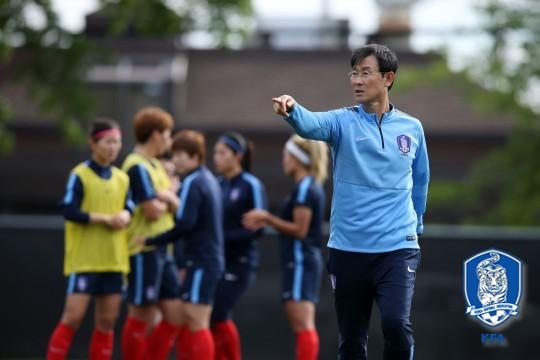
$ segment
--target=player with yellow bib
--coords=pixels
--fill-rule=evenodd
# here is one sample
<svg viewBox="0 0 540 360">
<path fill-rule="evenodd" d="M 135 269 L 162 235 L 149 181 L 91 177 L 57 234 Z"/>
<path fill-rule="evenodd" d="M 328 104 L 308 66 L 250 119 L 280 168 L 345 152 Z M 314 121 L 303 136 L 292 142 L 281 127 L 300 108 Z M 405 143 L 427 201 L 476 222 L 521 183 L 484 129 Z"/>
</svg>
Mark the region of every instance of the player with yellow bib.
<svg viewBox="0 0 540 360">
<path fill-rule="evenodd" d="M 131 270 L 128 283 L 128 314 L 122 336 L 122 352 L 124 360 L 134 360 L 146 358 L 159 359 L 158 354 L 175 340 L 181 321 L 181 304 L 179 296 L 180 286 L 177 267 L 172 256 L 165 247 L 150 247 L 138 248 L 133 242 L 130 247 L 130 260 Z M 131 224 L 128 229 L 128 237 L 132 240 L 141 236 L 154 236 L 167 231 L 174 226 L 173 215 L 179 203 L 176 193 L 176 189 L 172 189 L 170 180 L 158 157 L 166 152 L 170 147 L 173 122 L 171 115 L 159 108 L 144 108 L 135 115 L 133 125 L 137 144 L 132 153 L 128 155 L 121 168 L 129 175 L 133 197 L 136 207 Z M 158 309 L 162 314 L 162 321 L 153 329 L 153 325 Z"/>
<path fill-rule="evenodd" d="M 129 273 L 129 262 L 128 241 L 126 231 L 134 206 L 130 196 L 129 177 L 122 171 L 110 164 L 116 160 L 121 147 L 121 133 L 116 122 L 106 119 L 101 119 L 94 122 L 91 130 L 90 143 L 92 154 L 90 159 L 76 166 L 70 173 L 65 196 L 63 201 L 65 222 L 65 250 L 64 273 L 68 278 L 67 298 L 61 320 L 51 336 L 47 353 L 47 360 L 60 360 L 66 358 L 73 336 L 81 324 L 92 298 L 95 300 L 95 326 L 90 345 L 89 359 L 111 359 L 113 347 L 113 330 L 120 308 L 125 274 Z"/>
</svg>

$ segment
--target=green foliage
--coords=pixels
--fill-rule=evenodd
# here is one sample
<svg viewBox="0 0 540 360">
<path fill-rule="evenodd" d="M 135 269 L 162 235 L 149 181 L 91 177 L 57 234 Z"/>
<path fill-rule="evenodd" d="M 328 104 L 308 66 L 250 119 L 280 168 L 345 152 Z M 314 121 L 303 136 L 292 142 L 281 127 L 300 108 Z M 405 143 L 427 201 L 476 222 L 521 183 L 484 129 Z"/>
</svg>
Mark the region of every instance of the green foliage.
<svg viewBox="0 0 540 360">
<path fill-rule="evenodd" d="M 138 36 L 145 37 L 163 37 L 172 36 L 180 33 L 186 31 L 187 27 L 185 17 L 177 13 L 163 1 L 159 0 L 125 0 L 119 1 L 101 0 L 102 6 L 102 12 L 106 14 L 111 21 L 110 28 L 110 34 L 114 36 L 121 35 L 127 31 L 132 29 Z"/>
<path fill-rule="evenodd" d="M 493 42 L 492 46 L 485 59 L 488 65 L 485 72 L 488 76 L 489 84 L 503 89 L 507 92 L 517 96 L 528 90 L 533 81 L 538 81 L 540 74 L 540 63 L 537 61 L 540 55 L 540 3 L 536 0 L 505 1 L 497 0 L 490 0 L 482 10 L 487 19 L 486 28 L 487 33 L 491 35 Z"/>
<path fill-rule="evenodd" d="M 470 217 L 467 221 L 480 223 L 512 225 L 538 225 L 540 221 L 540 128 L 540 116 L 531 110 L 530 104 L 525 104 L 520 100 L 532 87 L 540 84 L 540 64 L 537 60 L 540 54 L 540 2 L 533 0 L 525 0 L 514 2 L 492 0 L 483 9 L 487 20 L 486 31 L 492 36 L 493 44 L 483 60 L 487 65 L 479 78 L 484 79 L 483 84 L 491 90 L 477 93 L 472 99 L 482 111 L 495 114 L 506 114 L 514 120 L 515 126 L 507 144 L 477 164 L 470 177 L 467 186 L 471 198 L 477 203 L 488 204 L 488 208 L 483 212 Z"/>
<path fill-rule="evenodd" d="M 454 74 L 450 72 L 445 62 L 442 58 L 427 66 L 418 67 L 412 66 L 402 66 L 398 71 L 398 77 L 392 90 L 392 94 L 399 93 L 405 93 L 415 88 L 426 86 L 434 87 L 447 85 L 450 78 L 454 84 L 458 79 L 467 84 L 471 83 L 461 74 Z"/>
<path fill-rule="evenodd" d="M 85 75 L 90 65 L 91 54 L 96 52 L 91 43 L 81 34 L 75 34 L 65 30 L 60 26 L 57 14 L 53 11 L 50 0 L 0 0 L 0 67 L 9 68 L 12 72 L 7 80 L 21 83 L 43 111 L 57 119 L 58 126 L 67 141 L 73 143 L 81 143 L 84 139 L 84 129 L 91 115 L 93 104 L 85 83 Z M 208 30 L 215 36 L 219 45 L 225 47 L 232 44 L 231 35 L 244 36 L 252 10 L 250 0 L 100 0 L 103 12 L 110 20 L 109 31 L 110 37 L 134 34 L 140 37 L 171 37 L 194 30 Z M 0 154 L 4 154 L 14 147 L 14 136 L 8 132 L 6 126 L 10 113 L 8 103 L 0 98 Z M 43 18 L 38 25 L 28 21 L 29 10 Z M 12 61 L 17 50 L 17 62 Z"/>
<path fill-rule="evenodd" d="M 506 145 L 475 164 L 471 173 L 464 182 L 434 182 L 430 187 L 429 209 L 442 218 L 468 223 L 498 225 L 538 225 L 540 221 L 540 121 L 540 115 L 531 110 L 530 105 L 522 101 L 523 97 L 531 88 L 540 84 L 540 34 L 540 2 L 533 0 L 514 2 L 491 0 L 482 10 L 486 17 L 486 32 L 491 35 L 493 42 L 488 52 L 478 56 L 474 65 L 469 70 L 470 77 L 463 73 L 452 77 L 452 84 L 459 87 L 461 95 L 480 113 L 486 115 L 506 115 L 514 120 L 514 128 Z M 421 73 L 413 69 L 401 74 L 399 90 L 415 83 L 428 81 L 431 86 L 449 79 L 447 70 L 435 65 Z M 482 87 L 474 85 L 467 79 L 472 76 Z M 451 209 L 458 208 L 461 214 L 457 219 Z"/>
</svg>

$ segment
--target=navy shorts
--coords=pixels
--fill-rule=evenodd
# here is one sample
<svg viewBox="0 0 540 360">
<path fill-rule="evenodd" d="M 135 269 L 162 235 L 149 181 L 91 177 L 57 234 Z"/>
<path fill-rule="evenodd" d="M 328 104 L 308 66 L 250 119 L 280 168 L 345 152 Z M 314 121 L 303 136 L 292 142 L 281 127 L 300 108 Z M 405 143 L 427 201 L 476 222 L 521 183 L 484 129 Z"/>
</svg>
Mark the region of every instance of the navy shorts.
<svg viewBox="0 0 540 360">
<path fill-rule="evenodd" d="M 282 292 L 281 297 L 282 301 L 309 301 L 313 303 L 317 303 L 319 298 L 319 294 L 322 272 L 322 256 L 319 250 L 312 252 L 309 256 L 305 256 L 301 251 L 294 251 L 298 254 L 290 261 L 285 262 L 282 266 Z"/>
<path fill-rule="evenodd" d="M 128 302 L 137 305 L 146 305 L 155 304 L 160 300 L 180 298 L 180 282 L 178 276 L 178 270 L 176 266 L 174 258 L 163 251 L 159 250 L 153 250 L 155 251 L 141 252 L 130 257 L 130 262 L 131 270 L 128 279 Z"/>
<path fill-rule="evenodd" d="M 226 271 L 218 283 L 214 300 L 214 305 L 211 318 L 212 322 L 216 322 L 225 321 L 231 319 L 233 310 L 238 300 L 253 283 L 257 272 L 247 257 L 243 256 L 228 261 L 226 267 Z"/>
<path fill-rule="evenodd" d="M 181 299 L 186 303 L 212 305 L 218 283 L 222 276 L 222 272 L 220 272 L 211 268 L 193 264 L 189 261 L 186 262 L 186 272 L 184 282 L 181 289 Z"/>
<path fill-rule="evenodd" d="M 71 273 L 67 278 L 67 295 L 78 293 L 83 294 L 99 295 L 116 294 L 121 294 L 124 289 L 124 274 L 120 272 L 82 272 L 80 273 Z"/>
</svg>

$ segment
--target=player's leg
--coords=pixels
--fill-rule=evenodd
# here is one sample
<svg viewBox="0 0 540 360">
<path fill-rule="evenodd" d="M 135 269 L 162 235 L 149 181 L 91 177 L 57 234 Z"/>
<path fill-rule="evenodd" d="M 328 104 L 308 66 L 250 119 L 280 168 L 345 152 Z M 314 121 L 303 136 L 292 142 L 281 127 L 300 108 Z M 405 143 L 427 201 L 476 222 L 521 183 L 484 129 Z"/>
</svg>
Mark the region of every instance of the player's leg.
<svg viewBox="0 0 540 360">
<path fill-rule="evenodd" d="M 209 329 L 213 301 L 217 284 L 220 278 L 220 274 L 208 269 L 200 267 L 188 267 L 185 282 L 182 287 L 182 292 L 181 297 L 184 302 L 184 310 L 186 324 L 189 331 L 184 332 L 177 350 L 177 359 L 187 359 L 208 360 L 214 360 L 215 356 L 215 347 L 212 335 Z"/>
<path fill-rule="evenodd" d="M 289 300 L 284 303 L 286 314 L 291 328 L 295 335 L 296 339 L 295 354 L 296 354 L 295 359 L 300 360 L 314 360 L 318 358 L 319 346 L 319 340 L 315 325 L 315 304 L 310 301 L 297 301 Z"/>
<path fill-rule="evenodd" d="M 77 274 L 73 273 L 68 278 L 68 284 L 67 295 L 61 319 L 52 334 L 48 345 L 47 356 L 47 360 L 62 360 L 66 358 L 74 335 L 80 326 L 83 320 L 89 305 L 91 299 L 91 295 L 80 290 L 81 287 L 86 289 L 87 280 L 85 274 Z"/>
<path fill-rule="evenodd" d="M 147 343 L 147 335 L 153 324 L 157 310 L 158 293 L 159 289 L 161 276 L 160 271 L 160 265 L 155 251 L 150 251 L 137 254 L 130 257 L 130 266 L 131 270 L 128 279 L 128 314 L 122 332 L 122 349 L 123 359 L 128 360 L 139 360 L 143 359 L 146 353 Z"/>
<path fill-rule="evenodd" d="M 209 329 L 210 317 L 212 309 L 211 305 L 188 303 L 185 303 L 186 324 L 189 330 L 188 334 L 189 338 L 189 359 L 214 360 L 215 356 L 215 347 L 212 335 Z"/>
<path fill-rule="evenodd" d="M 314 360 L 318 358 L 319 348 L 319 339 L 315 324 L 315 312 L 319 294 L 322 270 L 322 260 L 319 252 L 315 252 L 310 256 L 304 258 L 301 264 L 295 264 L 294 268 L 288 269 L 287 274 L 284 278 L 284 294 L 290 293 L 291 297 L 285 299 L 284 305 L 288 320 L 296 338 L 295 355 L 297 360 Z"/>
<path fill-rule="evenodd" d="M 256 275 L 254 270 L 250 264 L 238 261 L 231 261 L 227 266 L 226 272 L 219 282 L 217 286 L 211 318 L 211 329 L 215 344 L 216 350 L 216 360 L 237 360 L 241 359 L 241 348 L 240 337 L 236 326 L 232 319 L 233 310 L 237 302 L 254 281 Z"/>
<path fill-rule="evenodd" d="M 420 258 L 420 251 L 416 249 L 404 249 L 380 255 L 385 257 L 376 269 L 376 280 L 379 285 L 376 288 L 376 301 L 381 313 L 382 327 L 385 340 L 384 353 L 384 359 L 389 360 L 412 359 L 414 355 L 414 343 L 412 327 L 410 316 L 416 272 Z"/>
<path fill-rule="evenodd" d="M 183 309 L 183 305 L 179 298 L 180 294 L 180 284 L 178 276 L 178 270 L 173 259 L 168 257 L 166 254 L 162 254 L 164 257 L 164 264 L 159 295 L 160 300 L 158 304 L 162 316 L 160 321 L 153 330 L 148 341 L 147 358 L 155 360 L 167 359 L 170 352 L 174 344 L 181 326 L 184 322 Z"/>
<path fill-rule="evenodd" d="M 358 359 L 367 359 L 367 349 L 369 325 L 374 295 L 370 277 L 370 269 L 371 258 L 370 254 L 346 252 L 334 249 L 329 249 L 328 269 L 334 296 L 334 303 L 337 317 L 339 334 L 339 360 Z"/>
<path fill-rule="evenodd" d="M 95 296 L 95 324 L 89 351 L 89 360 L 104 360 L 111 359 L 113 351 L 114 337 L 114 327 L 118 317 L 122 300 L 121 294 L 106 294 L 106 295 Z"/>
</svg>

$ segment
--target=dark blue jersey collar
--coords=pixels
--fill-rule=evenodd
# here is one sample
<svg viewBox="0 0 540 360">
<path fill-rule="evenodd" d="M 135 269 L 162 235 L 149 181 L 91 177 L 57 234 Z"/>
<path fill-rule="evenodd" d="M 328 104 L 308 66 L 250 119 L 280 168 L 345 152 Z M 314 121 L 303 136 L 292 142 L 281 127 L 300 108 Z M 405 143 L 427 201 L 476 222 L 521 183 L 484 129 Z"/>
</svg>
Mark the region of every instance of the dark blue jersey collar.
<svg viewBox="0 0 540 360">
<path fill-rule="evenodd" d="M 98 176 L 104 179 L 108 179 L 111 177 L 112 173 L 111 167 L 110 165 L 106 166 L 103 166 L 99 164 L 92 159 L 88 159 L 86 163 L 87 163 L 88 167 L 92 169 Z"/>
</svg>

